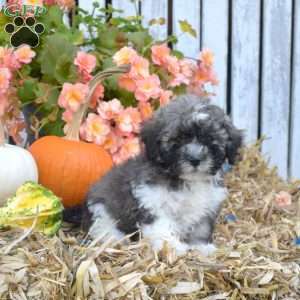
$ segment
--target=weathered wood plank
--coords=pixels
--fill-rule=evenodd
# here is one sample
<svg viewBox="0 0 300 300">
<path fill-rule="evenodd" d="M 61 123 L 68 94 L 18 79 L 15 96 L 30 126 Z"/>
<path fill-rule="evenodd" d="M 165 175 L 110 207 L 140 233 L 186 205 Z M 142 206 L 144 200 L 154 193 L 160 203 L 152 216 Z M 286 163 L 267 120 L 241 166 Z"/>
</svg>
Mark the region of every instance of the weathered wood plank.
<svg viewBox="0 0 300 300">
<path fill-rule="evenodd" d="M 133 16 L 137 15 L 138 11 L 137 6 L 136 8 L 136 3 L 134 3 L 128 0 L 112 0 L 112 4 L 114 8 L 123 10 L 122 16 Z"/>
<path fill-rule="evenodd" d="M 232 10 L 232 45 L 231 49 L 232 53 L 231 69 L 232 73 L 231 88 L 231 93 L 232 117 L 235 125 L 242 129 L 245 129 L 245 142 L 254 142 L 257 138 L 258 129 L 259 79 L 259 61 L 260 39 L 260 1 L 246 0 L 234 0 Z"/>
<path fill-rule="evenodd" d="M 295 10 L 294 17 L 295 15 L 294 26 L 294 41 L 293 64 L 292 100 L 291 113 L 291 138 L 290 161 L 290 176 L 293 178 L 300 178 L 300 2 L 295 0 Z"/>
<path fill-rule="evenodd" d="M 200 6 L 200 0 L 184 0 L 186 1 L 178 0 L 173 0 L 173 30 L 174 34 L 178 37 L 178 43 L 176 44 L 176 48 L 184 53 L 184 55 L 190 57 L 195 58 L 198 56 L 200 49 L 200 15 L 201 11 Z M 183 35 L 179 25 L 179 20 L 187 20 L 197 32 L 197 37 L 195 38 L 190 35 L 186 33 Z"/>
<path fill-rule="evenodd" d="M 143 22 L 144 26 L 148 26 L 148 22 L 152 19 L 163 18 L 165 18 L 167 24 L 163 25 L 157 25 L 151 26 L 150 31 L 153 37 L 159 40 L 164 40 L 167 36 L 167 28 L 168 6 L 168 1 L 166 0 L 155 1 L 151 0 L 143 0 L 142 3 L 142 16 L 144 17 Z"/>
<path fill-rule="evenodd" d="M 288 156 L 289 118 L 290 68 L 291 38 L 291 30 L 292 0 L 287 0 L 283 1 L 279 0 L 273 0 L 271 1 L 263 1 L 264 6 L 263 42 L 262 98 L 262 134 L 266 135 L 269 139 L 264 142 L 263 147 L 263 153 L 267 155 L 271 156 L 270 164 L 278 166 L 279 175 L 287 178 Z"/>
<path fill-rule="evenodd" d="M 217 93 L 216 101 L 220 106 L 226 109 L 227 95 L 227 75 L 228 47 L 228 19 L 229 7 L 228 0 L 202 0 L 203 7 L 202 8 L 203 13 L 201 22 L 202 26 L 201 30 L 202 38 L 202 48 L 209 48 L 214 52 L 215 56 L 215 68 L 220 82 L 218 87 L 216 89 L 216 95 Z"/>
</svg>

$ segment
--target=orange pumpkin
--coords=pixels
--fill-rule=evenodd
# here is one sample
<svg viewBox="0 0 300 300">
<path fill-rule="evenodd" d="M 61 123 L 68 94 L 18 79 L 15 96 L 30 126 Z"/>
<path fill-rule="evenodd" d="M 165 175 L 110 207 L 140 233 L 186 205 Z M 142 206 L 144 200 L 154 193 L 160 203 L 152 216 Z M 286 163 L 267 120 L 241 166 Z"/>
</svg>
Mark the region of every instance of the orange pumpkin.
<svg viewBox="0 0 300 300">
<path fill-rule="evenodd" d="M 65 207 L 71 207 L 82 203 L 89 188 L 92 184 L 103 176 L 113 165 L 111 157 L 103 148 L 94 144 L 84 142 L 79 140 L 79 129 L 83 119 L 88 109 L 88 100 L 74 115 L 68 130 L 66 137 L 48 136 L 42 138 L 33 143 L 29 149 L 37 163 L 39 172 L 39 182 L 44 186 L 51 190 L 58 196 L 62 198 Z M 128 72 L 129 66 L 121 66 L 123 67 L 113 68 L 102 72 L 95 76 L 90 83 L 90 88 L 88 96 L 89 101 L 98 83 L 105 78 L 114 74 L 118 74 Z"/>
</svg>

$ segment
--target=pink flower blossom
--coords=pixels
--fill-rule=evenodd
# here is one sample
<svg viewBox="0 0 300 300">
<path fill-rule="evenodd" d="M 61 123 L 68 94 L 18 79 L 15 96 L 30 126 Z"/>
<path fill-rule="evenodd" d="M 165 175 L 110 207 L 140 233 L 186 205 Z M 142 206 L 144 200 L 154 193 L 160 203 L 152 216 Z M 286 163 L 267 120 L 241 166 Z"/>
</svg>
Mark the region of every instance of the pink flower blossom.
<svg viewBox="0 0 300 300">
<path fill-rule="evenodd" d="M 108 151 L 112 154 L 116 153 L 119 149 L 123 142 L 122 140 L 123 140 L 122 138 L 112 131 L 106 136 L 106 138 L 102 146 L 104 147 L 104 149 Z"/>
<path fill-rule="evenodd" d="M 10 83 L 10 82 L 12 75 L 9 69 L 5 67 L 1 67 L 0 70 L 0 94 L 3 94 L 8 90 Z M 0 96 L 1 98 L 1 95 Z"/>
<path fill-rule="evenodd" d="M 127 136 L 131 134 L 132 133 L 137 133 L 140 131 L 140 127 L 142 120 L 140 113 L 137 108 L 129 107 L 124 110 L 120 112 L 118 116 L 115 119 L 116 124 L 117 128 L 121 135 Z"/>
<path fill-rule="evenodd" d="M 74 63 L 78 68 L 80 73 L 84 71 L 88 73 L 90 73 L 95 69 L 96 65 L 96 58 L 94 55 L 87 53 L 83 51 L 79 51 L 78 50 L 77 55 L 74 61 Z"/>
<path fill-rule="evenodd" d="M 62 118 L 66 123 L 70 123 L 73 119 L 73 115 L 74 115 L 73 111 L 69 110 L 65 110 L 62 115 Z"/>
<path fill-rule="evenodd" d="M 145 102 L 152 98 L 158 98 L 161 92 L 160 83 L 159 77 L 156 75 L 150 75 L 149 77 L 142 79 L 136 81 L 137 87 L 135 94 L 136 99 L 139 101 Z"/>
<path fill-rule="evenodd" d="M 6 93 L 4 94 L 0 94 L 0 117 L 4 115 L 9 105 L 8 95 Z"/>
<path fill-rule="evenodd" d="M 73 84 L 67 83 L 65 83 L 62 90 L 58 100 L 58 104 L 62 107 L 73 112 L 76 112 L 79 108 L 87 99 L 86 99 L 89 89 L 88 85 L 80 83 Z"/>
<path fill-rule="evenodd" d="M 141 150 L 141 145 L 139 139 L 136 137 L 132 137 L 124 140 L 124 142 L 119 151 L 113 155 L 113 160 L 115 164 L 120 164 L 124 162 L 130 158 L 132 158 L 139 154 Z"/>
<path fill-rule="evenodd" d="M 128 74 L 124 74 L 120 76 L 119 75 L 118 83 L 119 87 L 131 92 L 135 92 L 136 88 L 136 84 L 134 79 L 129 75 Z"/>
<path fill-rule="evenodd" d="M 159 100 L 160 104 L 160 106 L 163 106 L 169 103 L 173 95 L 173 92 L 169 90 L 162 90 L 160 96 Z"/>
<path fill-rule="evenodd" d="M 159 45 L 155 45 L 151 47 L 151 51 L 152 53 L 151 57 L 154 64 L 159 65 L 164 65 L 166 62 L 167 57 L 171 56 L 170 55 L 170 48 L 168 48 L 167 44 L 163 44 Z"/>
<path fill-rule="evenodd" d="M 94 91 L 92 96 L 90 100 L 90 106 L 91 108 L 95 108 L 97 106 L 97 102 L 101 99 L 103 99 L 104 95 L 104 86 L 100 83 L 99 83 Z"/>
<path fill-rule="evenodd" d="M 168 56 L 166 59 L 165 65 L 167 69 L 171 74 L 175 76 L 179 74 L 180 72 L 180 66 L 178 58 L 174 56 Z"/>
<path fill-rule="evenodd" d="M 90 113 L 87 117 L 85 123 L 81 126 L 80 131 L 81 135 L 86 141 L 93 142 L 99 145 L 102 145 L 106 140 L 110 132 L 110 128 L 109 124 L 98 115 L 93 113 Z"/>
<path fill-rule="evenodd" d="M 139 102 L 138 106 L 139 112 L 140 110 L 141 116 L 143 121 L 149 119 L 153 114 L 153 109 L 150 103 L 148 102 Z"/>
<path fill-rule="evenodd" d="M 199 59 L 202 64 L 206 67 L 211 68 L 213 64 L 214 60 L 214 56 L 212 52 L 210 52 L 212 51 L 208 49 L 204 49 L 200 52 L 199 57 Z"/>
<path fill-rule="evenodd" d="M 142 78 L 149 76 L 149 61 L 146 59 L 140 56 L 135 56 L 132 60 L 131 64 L 131 68 L 129 74 L 130 77 L 135 79 Z"/>
<path fill-rule="evenodd" d="M 14 70 L 18 69 L 22 66 L 21 65 L 17 59 L 12 48 L 0 47 L 0 67 L 6 67 L 13 71 Z"/>
<path fill-rule="evenodd" d="M 98 106 L 97 111 L 102 118 L 106 120 L 111 120 L 118 117 L 119 114 L 123 111 L 123 107 L 121 103 L 118 99 L 113 99 L 109 101 L 104 101 L 100 102 Z"/>
<path fill-rule="evenodd" d="M 275 203 L 278 207 L 283 208 L 290 206 L 292 202 L 292 199 L 291 194 L 285 191 L 280 191 L 275 197 Z"/>
<path fill-rule="evenodd" d="M 190 81 L 186 76 L 183 75 L 185 74 L 179 73 L 174 77 L 173 77 L 171 81 L 170 81 L 168 85 L 171 87 L 175 87 L 180 85 L 182 84 L 187 85 L 191 82 Z"/>
<path fill-rule="evenodd" d="M 180 67 L 180 71 L 185 77 L 189 79 L 192 78 L 194 73 L 196 69 L 196 64 L 190 60 L 188 59 L 183 59 L 179 61 Z"/>
<path fill-rule="evenodd" d="M 31 50 L 30 46 L 26 45 L 23 45 L 18 48 L 18 49 L 14 51 L 14 54 L 16 58 L 20 63 L 27 64 L 31 63 L 32 59 L 36 56 L 36 53 L 32 50 Z"/>
<path fill-rule="evenodd" d="M 137 54 L 137 52 L 133 49 L 130 47 L 124 47 L 114 54 L 113 59 L 114 63 L 118 66 L 126 64 L 131 64 L 134 59 L 136 58 Z"/>
</svg>

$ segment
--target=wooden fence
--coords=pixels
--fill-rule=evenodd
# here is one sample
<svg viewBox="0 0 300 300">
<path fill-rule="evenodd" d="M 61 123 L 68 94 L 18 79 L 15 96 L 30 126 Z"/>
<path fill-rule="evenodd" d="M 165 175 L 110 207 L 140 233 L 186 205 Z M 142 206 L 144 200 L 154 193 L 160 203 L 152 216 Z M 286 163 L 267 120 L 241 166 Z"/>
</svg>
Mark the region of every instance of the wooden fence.
<svg viewBox="0 0 300 300">
<path fill-rule="evenodd" d="M 144 24 L 153 18 L 164 17 L 167 21 L 167 25 L 153 27 L 151 31 L 154 36 L 160 39 L 164 38 L 169 34 L 175 34 L 180 37 L 177 46 L 186 56 L 196 57 L 200 49 L 207 47 L 213 50 L 215 55 L 215 64 L 220 83 L 216 91 L 217 95 L 216 100 L 232 117 L 234 122 L 237 126 L 246 130 L 246 142 L 252 142 L 263 135 L 268 138 L 263 145 L 263 153 L 270 157 L 272 165 L 277 165 L 280 174 L 284 177 L 300 178 L 300 1 L 296 0 L 141 0 L 138 7 L 139 13 L 144 16 Z M 111 4 L 116 8 L 122 9 L 127 16 L 134 15 L 136 11 L 134 5 L 128 0 L 98 0 L 101 6 Z M 177 21 L 186 19 L 197 30 L 197 39 L 181 34 Z M 78 0 L 78 5 L 91 12 L 93 0 Z"/>
<path fill-rule="evenodd" d="M 153 18 L 162 17 L 166 18 L 167 26 L 158 26 L 152 30 L 152 34 L 161 39 L 171 33 L 179 35 L 178 49 L 184 52 L 186 56 L 196 57 L 200 49 L 207 47 L 215 52 L 215 63 L 220 82 L 218 87 L 216 100 L 232 117 L 234 122 L 237 126 L 246 130 L 246 142 L 251 142 L 264 135 L 268 138 L 263 145 L 263 153 L 270 158 L 272 165 L 277 165 L 280 174 L 284 177 L 300 178 L 300 1 L 294 0 L 142 0 L 139 7 L 140 14 L 144 16 L 145 24 Z M 125 15 L 131 15 L 135 13 L 134 5 L 127 0 L 116 0 L 106 1 L 102 0 L 101 5 L 113 4 L 117 8 L 124 9 Z M 185 35 L 180 35 L 178 20 L 187 20 L 197 31 L 197 39 Z M 79 0 L 79 5 L 86 9 L 91 9 L 93 0 Z"/>
</svg>

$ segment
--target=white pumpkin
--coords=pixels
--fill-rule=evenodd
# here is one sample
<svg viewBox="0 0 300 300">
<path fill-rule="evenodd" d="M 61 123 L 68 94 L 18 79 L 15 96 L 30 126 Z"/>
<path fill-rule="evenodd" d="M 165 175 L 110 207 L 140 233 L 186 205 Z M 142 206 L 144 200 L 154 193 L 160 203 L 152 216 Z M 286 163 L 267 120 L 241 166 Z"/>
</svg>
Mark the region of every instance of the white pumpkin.
<svg viewBox="0 0 300 300">
<path fill-rule="evenodd" d="M 3 205 L 8 197 L 13 196 L 18 188 L 27 181 L 31 181 L 38 182 L 38 170 L 35 161 L 30 152 L 20 147 L 7 144 L 4 144 L 4 130 L 0 119 L 0 205 Z"/>
</svg>

